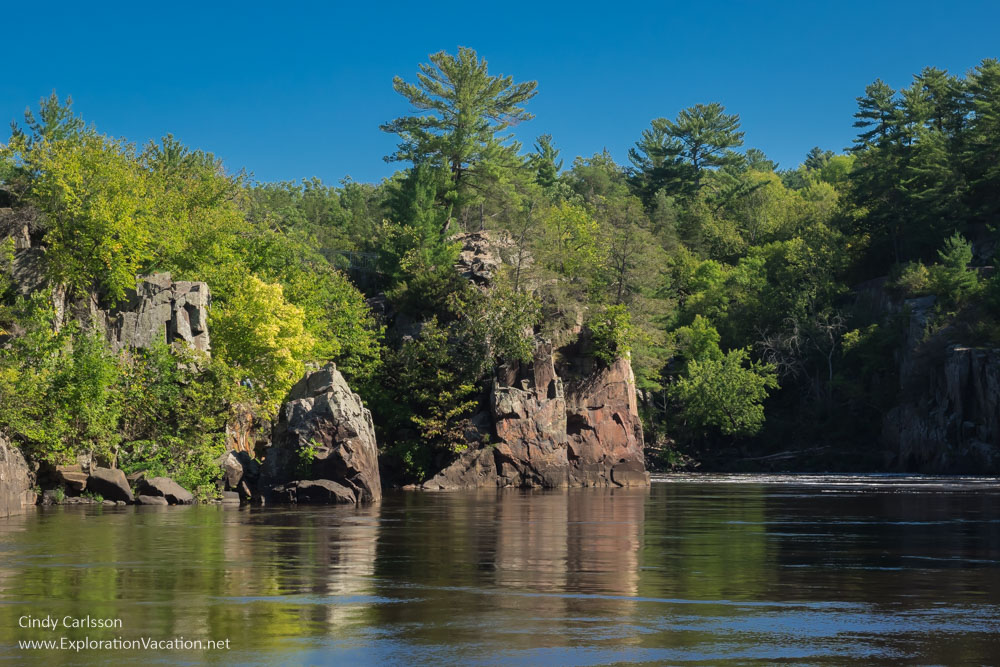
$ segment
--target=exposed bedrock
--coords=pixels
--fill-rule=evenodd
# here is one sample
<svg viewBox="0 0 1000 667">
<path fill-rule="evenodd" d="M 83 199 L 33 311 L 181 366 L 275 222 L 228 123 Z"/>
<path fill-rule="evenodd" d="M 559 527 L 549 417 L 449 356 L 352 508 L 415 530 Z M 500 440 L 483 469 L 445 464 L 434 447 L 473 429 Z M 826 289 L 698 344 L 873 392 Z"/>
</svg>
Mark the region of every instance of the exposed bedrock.
<svg viewBox="0 0 1000 667">
<path fill-rule="evenodd" d="M 330 364 L 303 377 L 292 389 L 287 400 L 282 407 L 261 469 L 259 487 L 261 495 L 272 502 L 344 502 L 346 498 L 340 487 L 348 489 L 355 503 L 378 502 L 382 496 L 377 447 L 371 414 L 334 365 Z"/>
<path fill-rule="evenodd" d="M 537 344 L 532 364 L 502 367 L 493 384 L 490 403 L 494 432 L 493 444 L 468 449 L 459 458 L 424 485 L 426 489 L 450 489 L 492 486 L 505 487 L 628 486 L 648 484 L 649 477 L 644 464 L 642 430 L 637 408 L 634 376 L 628 359 L 619 359 L 610 365 L 599 365 L 586 355 L 573 356 L 571 347 L 560 350 L 567 355 L 557 369 L 551 344 L 543 340 Z"/>
</svg>

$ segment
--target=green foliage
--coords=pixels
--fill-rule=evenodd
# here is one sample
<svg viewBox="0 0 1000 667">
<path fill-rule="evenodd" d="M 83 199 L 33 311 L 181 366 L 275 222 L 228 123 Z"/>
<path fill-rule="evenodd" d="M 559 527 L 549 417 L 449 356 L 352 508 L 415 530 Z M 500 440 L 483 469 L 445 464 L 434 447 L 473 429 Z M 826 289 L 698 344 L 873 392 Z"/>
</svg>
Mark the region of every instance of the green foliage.
<svg viewBox="0 0 1000 667">
<path fill-rule="evenodd" d="M 303 361 L 314 345 L 313 337 L 305 330 L 303 310 L 285 300 L 282 286 L 278 284 L 267 284 L 252 274 L 236 278 L 232 287 L 231 296 L 223 306 L 213 309 L 210 318 L 214 345 L 220 355 L 236 368 L 250 386 L 256 400 L 268 414 L 274 415 L 287 391 L 302 374 L 304 369 Z"/>
<path fill-rule="evenodd" d="M 47 266 L 52 278 L 80 293 L 97 286 L 113 301 L 122 299 L 127 289 L 134 288 L 136 274 L 149 257 L 148 178 L 136 161 L 133 149 L 124 143 L 94 134 L 86 134 L 75 138 L 31 143 L 15 141 L 10 148 L 34 175 L 26 197 L 32 203 L 46 212 L 48 229 L 45 238 L 49 256 Z"/>
<path fill-rule="evenodd" d="M 420 437 L 429 445 L 459 452 L 463 448 L 460 425 L 461 419 L 472 412 L 477 404 L 474 398 L 482 360 L 462 347 L 449 329 L 440 325 L 435 316 L 422 325 L 419 335 L 403 342 L 399 350 L 389 354 L 385 364 L 386 376 L 393 379 L 384 386 L 395 404 L 406 409 L 396 411 L 396 420 L 408 419 L 417 429 Z"/>
<path fill-rule="evenodd" d="M 552 136 L 539 136 L 532 152 L 523 152 L 509 130 L 532 116 L 524 108 L 537 86 L 489 73 L 486 61 L 466 47 L 454 55 L 435 53 L 410 84 L 397 77 L 393 85 L 415 111 L 381 127 L 399 137 L 398 149 L 386 159 L 410 164 L 380 184 L 302 182 L 256 183 L 242 173 L 229 173 L 212 153 L 188 149 L 170 135 L 141 149 L 97 133 L 55 95 L 43 100 L 0 151 L 0 180 L 26 215 L 34 242 L 43 237 L 47 278 L 104 308 L 128 295 L 137 274 L 169 270 L 177 280 L 205 280 L 211 288 L 212 359 L 166 348 L 113 354 L 98 336 L 71 323 L 56 330 L 51 294 L 19 295 L 12 243 L 0 247 L 0 424 L 38 459 L 60 461 L 88 451 L 132 469 L 171 475 L 208 494 L 230 406 L 240 404 L 270 415 L 310 360 L 334 360 L 374 410 L 384 461 L 415 481 L 435 471 L 464 446 L 464 420 L 481 406 L 498 363 L 530 362 L 537 335 L 568 344 L 585 325 L 595 357 L 607 364 L 627 354 L 635 371 L 650 439 L 683 459 L 690 444 L 710 446 L 730 440 L 765 448 L 768 442 L 846 438 L 870 442 L 899 385 L 892 377 L 903 325 L 885 313 L 879 278 L 896 298 L 936 294 L 940 305 L 937 324 L 967 342 L 994 341 L 1000 277 L 980 282 L 974 255 L 992 243 L 1000 207 L 1000 63 L 988 58 L 962 78 L 928 67 L 899 91 L 877 80 L 858 99 L 857 138 L 847 156 L 814 147 L 795 169 L 782 170 L 755 147 L 741 154 L 740 118 L 716 102 L 682 109 L 673 120 L 658 117 L 640 134 L 625 169 L 606 152 L 574 159 L 566 172 Z M 488 289 L 457 274 L 455 225 L 500 239 L 507 265 L 493 270 Z M 354 281 L 370 293 L 384 291 L 397 317 L 389 345 Z"/>
<path fill-rule="evenodd" d="M 96 333 L 79 331 L 77 325 L 67 325 L 57 332 L 52 327 L 53 315 L 50 294 L 39 292 L 27 299 L 19 297 L 11 309 L 22 332 L 0 350 L 0 422 L 14 438 L 24 443 L 28 452 L 36 459 L 57 463 L 69 461 L 83 453 L 94 453 L 107 459 L 114 457 L 121 437 L 117 427 L 123 406 L 120 385 L 121 366 L 119 359 L 108 351 Z"/>
<path fill-rule="evenodd" d="M 931 291 L 931 271 L 920 261 L 908 263 L 899 268 L 898 274 L 891 279 L 887 286 L 891 290 L 903 298 L 911 298 L 925 295 Z"/>
<path fill-rule="evenodd" d="M 552 135 L 546 134 L 538 137 L 534 152 L 529 159 L 537 174 L 536 179 L 539 185 L 545 188 L 550 188 L 555 185 L 563 165 L 563 160 L 559 159 L 559 150 L 553 147 Z"/>
<path fill-rule="evenodd" d="M 631 350 L 631 342 L 634 336 L 633 327 L 629 310 L 623 305 L 611 305 L 603 308 L 587 321 L 587 327 L 591 335 L 592 350 L 595 357 L 606 364 L 611 364 L 617 359 L 623 357 L 627 358 Z"/>
<path fill-rule="evenodd" d="M 213 484 L 220 473 L 215 461 L 225 450 L 225 425 L 230 413 L 230 405 L 248 402 L 250 390 L 239 385 L 239 373 L 218 358 L 211 358 L 181 346 L 168 347 L 163 343 L 146 350 L 136 350 L 129 354 L 123 370 L 123 414 L 118 428 L 124 439 L 118 463 L 127 472 L 146 471 L 147 476 L 170 476 L 182 486 L 202 496 L 211 495 Z"/>
<path fill-rule="evenodd" d="M 416 84 L 407 83 L 400 77 L 394 77 L 393 86 L 418 111 L 431 114 L 401 117 L 381 126 L 383 131 L 399 135 L 401 141 L 396 152 L 386 158 L 390 161 L 408 161 L 416 165 L 429 164 L 449 171 L 452 192 L 446 197 L 459 213 L 476 201 L 477 193 L 489 184 L 504 180 L 506 172 L 523 166 L 518 154 L 520 146 L 503 133 L 514 125 L 533 117 L 520 106 L 536 95 L 536 82 L 515 83 L 510 76 L 489 74 L 486 59 L 480 59 L 474 50 L 462 46 L 455 56 L 443 51 L 430 55 L 430 63 L 420 65 Z"/>
<path fill-rule="evenodd" d="M 720 358 L 689 361 L 686 375 L 669 388 L 670 397 L 679 403 L 682 415 L 688 427 L 702 430 L 715 429 L 725 435 L 736 436 L 755 435 L 764 423 L 763 401 L 767 398 L 769 390 L 779 388 L 774 367 L 768 364 L 749 361 L 748 350 L 735 348 Z"/>
<path fill-rule="evenodd" d="M 674 330 L 672 334 L 677 352 L 676 357 L 686 364 L 692 361 L 719 360 L 724 356 L 719 346 L 720 336 L 718 332 L 708 319 L 697 313 L 690 325 L 680 327 Z"/>
<path fill-rule="evenodd" d="M 653 120 L 650 129 L 643 131 L 642 138 L 628 154 L 634 168 L 633 187 L 647 203 L 657 191 L 664 189 L 671 194 L 692 195 L 698 191 L 706 170 L 738 165 L 744 160 L 731 149 L 741 146 L 744 133 L 739 130 L 740 122 L 738 115 L 725 113 L 725 109 L 720 103 L 699 104 L 682 110 L 674 120 L 659 118 Z"/>
<path fill-rule="evenodd" d="M 944 240 L 944 246 L 938 253 L 940 263 L 934 266 L 931 277 L 931 289 L 951 303 L 959 304 L 978 288 L 979 284 L 977 273 L 967 267 L 973 257 L 971 244 L 960 235 L 956 234 Z"/>
</svg>

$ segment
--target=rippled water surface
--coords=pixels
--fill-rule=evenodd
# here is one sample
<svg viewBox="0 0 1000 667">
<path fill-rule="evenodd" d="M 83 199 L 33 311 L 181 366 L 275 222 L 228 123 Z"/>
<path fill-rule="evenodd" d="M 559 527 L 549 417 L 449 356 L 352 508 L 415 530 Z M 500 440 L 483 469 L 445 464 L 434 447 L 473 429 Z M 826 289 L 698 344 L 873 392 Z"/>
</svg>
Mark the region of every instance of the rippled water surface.
<svg viewBox="0 0 1000 667">
<path fill-rule="evenodd" d="M 650 489 L 464 493 L 389 493 L 380 507 L 267 509 L 205 507 L 51 508 L 0 521 L 0 664 L 24 664 L 430 664 L 787 663 L 803 664 L 888 663 L 986 664 L 1000 662 L 1000 483 L 995 479 L 874 476 L 687 476 L 657 478 Z M 19 649 L 18 641 L 72 639 L 230 640 L 230 650 L 35 650 Z M 22 617 L 121 618 L 122 629 L 20 629 Z"/>
</svg>

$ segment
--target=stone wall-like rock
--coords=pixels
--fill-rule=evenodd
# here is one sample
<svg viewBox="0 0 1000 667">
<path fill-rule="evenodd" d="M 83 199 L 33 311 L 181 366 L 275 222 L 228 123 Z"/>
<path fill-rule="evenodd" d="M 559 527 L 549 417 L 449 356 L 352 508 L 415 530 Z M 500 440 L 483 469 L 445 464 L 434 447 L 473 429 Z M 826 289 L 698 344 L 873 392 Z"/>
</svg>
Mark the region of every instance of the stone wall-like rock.
<svg viewBox="0 0 1000 667">
<path fill-rule="evenodd" d="M 649 476 L 645 469 L 642 430 L 637 407 L 634 376 L 628 359 L 619 359 L 609 366 L 599 365 L 588 358 L 570 359 L 564 366 L 569 379 L 564 381 L 557 372 L 551 343 L 539 342 L 533 363 L 524 368 L 515 367 L 502 369 L 493 386 L 491 405 L 496 444 L 468 449 L 452 464 L 422 486 L 427 489 L 439 490 L 495 486 L 504 487 L 630 486 L 649 484 Z"/>
<path fill-rule="evenodd" d="M 889 456 L 888 464 L 893 469 L 934 473 L 994 474 L 1000 472 L 1000 350 L 971 348 L 955 345 L 947 349 L 942 360 L 924 369 L 923 377 L 909 376 L 899 404 L 888 412 L 883 423 L 883 436 Z"/>
<path fill-rule="evenodd" d="M 378 502 L 382 496 L 377 447 L 371 414 L 334 365 L 330 364 L 318 370 L 309 373 L 294 386 L 283 406 L 261 469 L 260 493 L 273 502 L 294 499 L 288 492 L 290 482 L 316 482 L 327 480 L 348 488 L 354 494 L 355 502 Z M 296 499 L 301 503 L 306 496 L 299 492 Z M 310 484 L 309 489 L 319 488 L 316 484 Z M 315 494 L 309 494 L 307 499 L 314 499 Z"/>
<path fill-rule="evenodd" d="M 567 388 L 567 429 L 569 436 L 569 458 L 572 463 L 571 480 L 575 486 L 628 486 L 649 484 L 649 476 L 645 471 L 643 447 L 644 443 L 641 421 L 638 410 L 634 375 L 629 360 L 620 358 L 607 367 L 596 369 L 576 381 L 569 382 Z"/>
<path fill-rule="evenodd" d="M 37 498 L 33 490 L 35 480 L 33 472 L 19 449 L 0 434 L 0 519 L 22 512 L 26 508 L 33 506 L 36 502 Z"/>
<path fill-rule="evenodd" d="M 128 292 L 125 300 L 106 314 L 106 329 L 108 338 L 118 350 L 125 347 L 148 348 L 159 340 L 168 343 L 183 341 L 195 349 L 206 352 L 211 350 L 207 322 L 207 310 L 211 296 L 205 282 L 173 281 L 169 273 L 161 273 L 141 278 L 136 289 Z"/>
<path fill-rule="evenodd" d="M 888 467 L 902 472 L 1000 474 L 1000 350 L 968 347 L 948 343 L 949 331 L 942 331 L 926 339 L 924 335 L 934 304 L 933 296 L 906 301 L 909 318 L 900 365 L 900 388 L 897 404 L 884 416 L 882 432 Z"/>
</svg>

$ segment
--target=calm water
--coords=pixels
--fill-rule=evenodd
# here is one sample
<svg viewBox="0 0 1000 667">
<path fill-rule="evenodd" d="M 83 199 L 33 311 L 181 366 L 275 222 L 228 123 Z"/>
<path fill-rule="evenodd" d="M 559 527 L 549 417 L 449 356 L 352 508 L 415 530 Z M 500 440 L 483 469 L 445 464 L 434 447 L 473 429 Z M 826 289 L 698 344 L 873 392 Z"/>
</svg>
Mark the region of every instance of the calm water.
<svg viewBox="0 0 1000 667">
<path fill-rule="evenodd" d="M 219 507 L 51 508 L 0 521 L 0 663 L 5 664 L 399 664 L 464 664 L 747 663 L 844 664 L 848 662 L 971 664 L 1000 662 L 1000 482 L 982 479 L 833 476 L 684 476 L 655 481 L 651 489 L 481 493 L 390 493 L 379 508 L 240 509 Z M 142 650 L 27 651 L 16 647 L 19 640 L 63 638 L 230 640 L 230 651 Z M 121 630 L 20 629 L 22 616 L 87 616 L 122 619 Z"/>
</svg>

